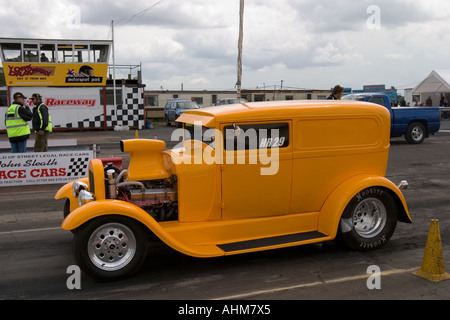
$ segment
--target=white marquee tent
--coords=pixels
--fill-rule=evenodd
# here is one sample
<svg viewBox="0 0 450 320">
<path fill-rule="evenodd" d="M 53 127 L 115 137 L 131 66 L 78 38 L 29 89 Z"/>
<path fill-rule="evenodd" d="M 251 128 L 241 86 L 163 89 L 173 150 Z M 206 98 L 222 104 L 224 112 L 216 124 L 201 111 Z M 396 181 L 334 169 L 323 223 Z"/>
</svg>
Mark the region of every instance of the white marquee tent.
<svg viewBox="0 0 450 320">
<path fill-rule="evenodd" d="M 427 78 L 426 78 L 414 88 L 413 92 L 414 94 L 429 93 L 450 93 L 450 70 L 433 70 Z"/>
<path fill-rule="evenodd" d="M 433 70 L 428 76 L 413 89 L 413 95 L 420 95 L 420 100 L 425 101 L 429 97 L 431 97 L 433 102 L 433 106 L 438 106 L 441 98 L 441 95 L 450 94 L 450 70 Z"/>
</svg>

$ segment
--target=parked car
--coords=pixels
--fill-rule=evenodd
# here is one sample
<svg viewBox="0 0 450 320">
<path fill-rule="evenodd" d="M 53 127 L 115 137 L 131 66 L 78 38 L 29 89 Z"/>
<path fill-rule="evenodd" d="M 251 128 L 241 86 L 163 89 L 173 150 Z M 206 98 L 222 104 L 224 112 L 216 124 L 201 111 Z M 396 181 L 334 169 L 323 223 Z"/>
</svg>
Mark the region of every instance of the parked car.
<svg viewBox="0 0 450 320">
<path fill-rule="evenodd" d="M 248 101 L 247 99 L 241 98 L 240 97 L 239 103 L 237 98 L 221 98 L 223 99 L 218 99 L 215 104 L 216 106 L 219 105 L 235 104 L 240 103 L 247 103 Z"/>
<path fill-rule="evenodd" d="M 391 115 L 391 137 L 397 137 L 404 136 L 407 143 L 416 144 L 422 143 L 425 139 L 439 131 L 440 127 L 440 109 L 437 107 L 392 107 L 387 95 L 378 93 L 361 93 L 359 94 L 353 94 L 345 96 L 341 99 L 346 100 L 353 100 L 371 102 L 381 105 L 388 109 Z"/>
<path fill-rule="evenodd" d="M 198 104 L 194 101 L 193 100 L 177 99 L 173 99 L 168 101 L 167 102 L 164 109 L 164 114 L 165 120 L 167 125 L 170 126 L 172 122 L 175 123 L 175 121 L 184 111 L 193 109 L 197 109 L 199 108 Z"/>
<path fill-rule="evenodd" d="M 184 254 L 196 257 L 217 257 L 329 241 L 339 236 L 349 248 L 364 251 L 379 248 L 389 240 L 396 227 L 397 221 L 412 223 L 402 190 L 407 186 L 406 180 L 396 185 L 385 177 L 388 161 L 390 141 L 390 114 L 386 108 L 370 103 L 355 101 L 276 101 L 232 105 L 228 108 L 214 107 L 186 111 L 176 120 L 184 126 L 184 141 L 171 150 L 166 150 L 166 143 L 160 140 L 144 139 L 121 140 L 121 150 L 130 154 L 129 167 L 121 171 L 110 163 L 104 166 L 101 159 L 90 160 L 88 176 L 65 185 L 55 194 L 55 199 L 67 198 L 62 228 L 74 232 L 73 252 L 77 263 L 89 276 L 101 279 L 113 279 L 128 276 L 140 268 L 147 254 L 149 235 L 156 236 L 170 247 Z"/>
</svg>

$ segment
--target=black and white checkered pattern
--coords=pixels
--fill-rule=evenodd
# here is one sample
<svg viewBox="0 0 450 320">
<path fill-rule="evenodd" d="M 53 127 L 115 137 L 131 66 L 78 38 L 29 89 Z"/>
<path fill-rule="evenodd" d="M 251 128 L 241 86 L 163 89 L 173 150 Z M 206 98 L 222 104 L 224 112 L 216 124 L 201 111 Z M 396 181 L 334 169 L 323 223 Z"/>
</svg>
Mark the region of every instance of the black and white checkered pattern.
<svg viewBox="0 0 450 320">
<path fill-rule="evenodd" d="M 91 159 L 88 157 L 79 157 L 77 158 L 71 158 L 69 167 L 68 168 L 67 176 L 70 177 L 82 177 L 87 175 L 89 160 Z"/>
<path fill-rule="evenodd" d="M 126 88 L 125 93 L 126 96 L 124 105 L 118 105 L 115 114 L 113 109 L 111 115 L 107 115 L 107 126 L 124 126 L 133 127 L 139 129 L 143 129 L 145 124 L 145 114 L 143 96 L 143 88 Z"/>
<path fill-rule="evenodd" d="M 145 114 L 143 97 L 144 93 L 144 88 L 126 88 L 124 93 L 126 96 L 124 105 L 117 105 L 117 110 L 111 109 L 106 116 L 106 123 L 107 127 L 124 126 L 133 127 L 137 129 L 143 129 L 145 125 Z M 103 128 L 105 124 L 103 113 L 92 118 L 84 119 L 83 120 L 66 124 L 66 128 Z"/>
</svg>

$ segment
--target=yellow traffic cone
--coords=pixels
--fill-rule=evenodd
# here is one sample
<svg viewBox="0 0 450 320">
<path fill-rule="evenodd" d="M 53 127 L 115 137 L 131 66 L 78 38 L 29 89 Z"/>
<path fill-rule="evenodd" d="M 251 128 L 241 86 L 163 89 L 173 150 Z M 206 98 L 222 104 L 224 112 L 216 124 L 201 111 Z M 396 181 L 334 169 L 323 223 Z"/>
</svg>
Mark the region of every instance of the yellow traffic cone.
<svg viewBox="0 0 450 320">
<path fill-rule="evenodd" d="M 135 139 L 139 139 L 138 130 L 135 130 Z"/>
<path fill-rule="evenodd" d="M 432 218 L 431 222 L 426 245 L 422 264 L 421 269 L 412 273 L 418 276 L 433 282 L 438 282 L 444 280 L 450 279 L 450 275 L 445 271 L 445 267 L 442 248 L 441 239 L 439 228 L 438 220 Z"/>
</svg>

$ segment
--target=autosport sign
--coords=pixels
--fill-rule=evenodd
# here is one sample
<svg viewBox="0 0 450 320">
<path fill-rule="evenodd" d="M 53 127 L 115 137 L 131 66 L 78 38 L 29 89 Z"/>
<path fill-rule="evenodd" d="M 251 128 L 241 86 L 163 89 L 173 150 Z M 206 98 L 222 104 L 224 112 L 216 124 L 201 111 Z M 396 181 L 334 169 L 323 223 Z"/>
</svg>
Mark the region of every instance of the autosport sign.
<svg viewBox="0 0 450 320">
<path fill-rule="evenodd" d="M 20 185 L 53 184 L 65 183 L 81 177 L 87 176 L 89 162 L 93 157 L 93 150 L 86 151 L 53 152 L 39 153 L 27 153 L 5 154 L 0 154 L 0 187 Z"/>
<path fill-rule="evenodd" d="M 4 75 L 8 86 L 22 86 L 26 87 L 33 86 L 64 86 L 68 87 L 79 86 L 85 87 L 90 86 L 105 86 L 108 67 L 107 63 L 48 63 L 19 63 L 3 62 Z"/>
</svg>

